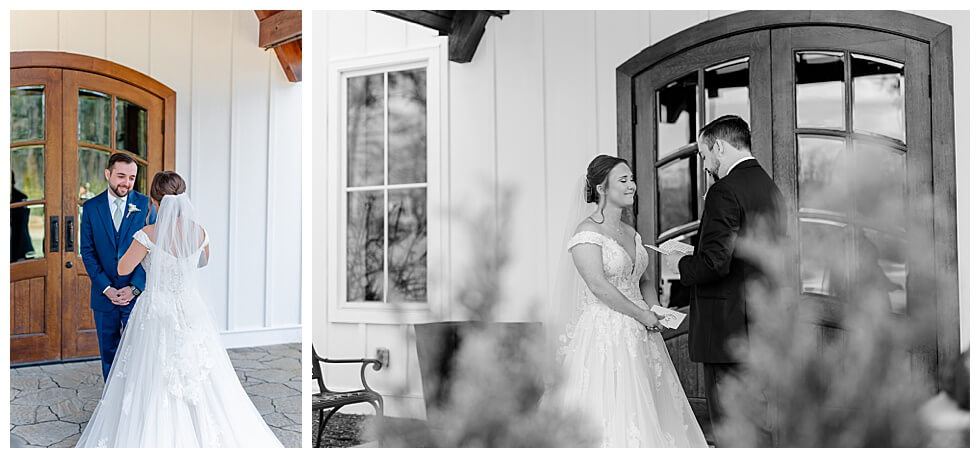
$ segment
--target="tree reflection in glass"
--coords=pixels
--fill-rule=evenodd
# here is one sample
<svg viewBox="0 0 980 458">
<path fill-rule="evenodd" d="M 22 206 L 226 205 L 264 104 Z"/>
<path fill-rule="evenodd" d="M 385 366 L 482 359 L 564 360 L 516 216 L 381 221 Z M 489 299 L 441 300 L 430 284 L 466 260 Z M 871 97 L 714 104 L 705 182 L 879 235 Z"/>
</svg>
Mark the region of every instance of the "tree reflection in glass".
<svg viewBox="0 0 980 458">
<path fill-rule="evenodd" d="M 853 110 L 855 131 L 873 133 L 891 137 L 904 142 L 905 138 L 904 68 L 902 64 L 878 58 L 853 54 L 851 58 L 851 64 L 854 88 L 854 103 Z"/>
<path fill-rule="evenodd" d="M 426 179 L 426 154 L 427 149 L 426 126 L 426 70 L 422 68 L 388 73 L 388 184 L 424 183 Z"/>
<path fill-rule="evenodd" d="M 847 213 L 847 204 L 850 199 L 847 176 L 850 172 L 844 153 L 844 141 L 838 138 L 806 136 L 798 136 L 798 173 L 799 207 L 801 211 L 831 211 L 842 215 Z"/>
<path fill-rule="evenodd" d="M 657 91 L 658 116 L 657 143 L 658 158 L 662 158 L 674 152 L 679 148 L 696 142 L 696 136 L 698 119 L 697 112 L 698 77 L 696 71 L 676 81 L 670 83 Z"/>
<path fill-rule="evenodd" d="M 146 158 L 147 132 L 147 110 L 131 102 L 117 98 L 116 103 L 116 149 L 120 150 L 124 150 L 143 158 Z"/>
<path fill-rule="evenodd" d="M 706 119 L 713 120 L 724 115 L 738 115 L 747 122 L 751 124 L 749 98 L 749 59 L 745 57 L 705 69 L 704 77 L 705 85 Z"/>
<path fill-rule="evenodd" d="M 383 301 L 384 237 L 384 200 L 383 191 L 363 191 L 348 193 L 347 219 L 347 301 Z"/>
<path fill-rule="evenodd" d="M 388 215 L 388 236 L 389 240 L 388 253 L 388 302 L 425 302 L 427 298 L 427 209 L 426 188 L 394 190 L 389 192 Z"/>
<path fill-rule="evenodd" d="M 109 95 L 89 90 L 79 90 L 78 99 L 78 142 L 87 143 L 111 148 L 110 136 L 111 122 L 111 99 Z"/>
<path fill-rule="evenodd" d="M 45 136 L 44 115 L 44 86 L 23 86 L 10 89 L 10 142 L 44 140 Z"/>
<path fill-rule="evenodd" d="M 107 187 L 107 183 L 105 179 L 104 173 L 110 154 L 105 151 L 88 148 L 80 147 L 78 153 L 78 199 L 85 200 L 93 197 L 104 191 Z"/>
<path fill-rule="evenodd" d="M 844 130 L 844 68 L 843 53 L 835 52 L 798 52 L 796 56 L 795 71 L 797 128 L 820 128 Z"/>
<path fill-rule="evenodd" d="M 347 162 L 348 186 L 384 185 L 384 74 L 374 74 L 358 77 L 348 78 L 347 97 Z"/>
<path fill-rule="evenodd" d="M 658 234 L 670 229 L 695 220 L 695 214 L 696 210 L 693 187 L 695 180 L 692 173 L 696 165 L 697 156 L 692 155 L 671 162 L 658 168 L 657 184 L 658 188 L 658 219 L 659 223 Z"/>
</svg>

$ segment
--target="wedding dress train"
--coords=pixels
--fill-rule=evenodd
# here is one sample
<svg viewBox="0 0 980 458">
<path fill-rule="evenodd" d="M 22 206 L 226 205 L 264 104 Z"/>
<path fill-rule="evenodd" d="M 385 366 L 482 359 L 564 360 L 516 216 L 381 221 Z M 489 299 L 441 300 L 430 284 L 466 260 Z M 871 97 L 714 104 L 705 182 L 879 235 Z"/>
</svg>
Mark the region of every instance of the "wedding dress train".
<svg viewBox="0 0 980 458">
<path fill-rule="evenodd" d="M 100 401 L 78 442 L 76 447 L 283 447 L 263 419 L 242 387 L 194 281 L 199 260 L 208 241 L 206 235 L 195 252 L 180 258 L 161 252 L 141 229 L 133 238 L 148 248 L 149 252 L 141 263 L 148 274 L 147 288 L 139 298 L 124 332 Z M 172 196 L 166 196 L 161 207 L 162 217 L 169 200 Z"/>
</svg>

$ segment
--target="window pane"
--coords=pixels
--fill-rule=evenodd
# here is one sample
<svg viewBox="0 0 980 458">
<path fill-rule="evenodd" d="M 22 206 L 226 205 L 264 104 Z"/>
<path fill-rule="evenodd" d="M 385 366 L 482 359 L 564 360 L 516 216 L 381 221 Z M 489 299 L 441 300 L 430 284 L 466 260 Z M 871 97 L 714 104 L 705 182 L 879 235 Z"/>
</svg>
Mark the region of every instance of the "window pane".
<svg viewBox="0 0 980 458">
<path fill-rule="evenodd" d="M 25 86 L 10 89 L 11 110 L 10 115 L 10 142 L 38 140 L 44 140 L 45 136 L 44 113 L 44 86 Z"/>
<path fill-rule="evenodd" d="M 672 228 L 695 220 L 694 179 L 692 172 L 696 170 L 697 156 L 693 154 L 664 165 L 658 169 L 657 185 L 658 189 L 658 218 L 659 222 L 658 233 L 662 233 Z"/>
<path fill-rule="evenodd" d="M 359 186 L 380 185 L 384 183 L 384 97 L 383 74 L 348 78 L 347 125 L 348 186 Z"/>
<path fill-rule="evenodd" d="M 347 301 L 383 301 L 384 209 L 383 191 L 366 191 L 348 193 L 347 238 Z"/>
<path fill-rule="evenodd" d="M 388 256 L 389 302 L 425 302 L 427 298 L 427 206 L 426 189 L 392 190 L 389 194 L 388 223 L 389 251 Z"/>
<path fill-rule="evenodd" d="M 906 227 L 906 155 L 901 151 L 884 145 L 868 142 L 854 142 L 854 175 L 851 187 L 857 214 L 864 220 L 870 221 L 879 226 L 901 228 Z"/>
<path fill-rule="evenodd" d="M 29 146 L 23 147 L 11 148 L 10 164 L 12 176 L 12 203 L 15 195 L 20 196 L 18 201 L 41 200 L 45 198 L 45 153 L 44 146 Z"/>
<path fill-rule="evenodd" d="M 388 150 L 389 184 L 422 183 L 426 181 L 426 70 L 422 68 L 388 73 Z"/>
<path fill-rule="evenodd" d="M 844 141 L 840 139 L 824 137 L 798 136 L 798 153 L 799 157 L 798 174 L 799 206 L 801 210 L 823 210 L 847 214 L 847 204 L 850 200 L 847 175 L 855 173 L 853 169 L 847 166 L 844 152 Z"/>
<path fill-rule="evenodd" d="M 749 62 L 747 57 L 732 62 L 728 62 L 705 70 L 705 84 L 706 118 L 708 122 L 724 115 L 737 115 L 750 123 L 749 92 Z"/>
<path fill-rule="evenodd" d="M 907 243 L 901 238 L 871 229 L 859 231 L 856 277 L 855 285 L 859 285 L 857 302 L 863 304 L 887 306 L 892 311 L 905 313 L 907 301 L 906 287 L 907 283 Z"/>
<path fill-rule="evenodd" d="M 147 150 L 147 111 L 143 108 L 131 102 L 117 98 L 116 103 L 116 149 L 128 151 L 142 158 L 146 158 Z"/>
<path fill-rule="evenodd" d="M 45 217 L 44 204 L 37 204 L 24 207 L 11 208 L 10 213 L 11 235 L 11 262 L 44 258 Z"/>
<path fill-rule="evenodd" d="M 854 87 L 854 130 L 884 135 L 903 141 L 905 140 L 904 70 L 902 64 L 881 59 L 854 54 L 851 58 L 852 72 Z"/>
<path fill-rule="evenodd" d="M 823 128 L 843 130 L 844 126 L 844 67 L 842 53 L 820 52 L 801 52 L 796 54 L 796 96 L 797 126 L 801 128 Z"/>
<path fill-rule="evenodd" d="M 78 153 L 78 180 L 79 190 L 78 198 L 82 200 L 91 198 L 106 190 L 107 184 L 104 173 L 110 154 L 105 151 L 80 147 Z"/>
<path fill-rule="evenodd" d="M 801 267 L 800 267 L 802 292 L 843 297 L 847 287 L 846 260 L 846 240 L 845 225 L 829 221 L 800 218 Z"/>
<path fill-rule="evenodd" d="M 657 148 L 657 157 L 662 158 L 681 147 L 696 142 L 697 122 L 697 90 L 698 82 L 697 73 L 695 72 L 677 81 L 670 83 L 657 91 L 658 115 Z"/>
<path fill-rule="evenodd" d="M 93 91 L 85 90 L 79 90 L 78 101 L 78 138 L 79 142 L 111 147 L 110 137 L 111 121 L 111 99 L 108 95 Z"/>
<path fill-rule="evenodd" d="M 148 194 L 148 187 L 147 166 L 139 162 L 137 162 L 138 173 L 135 182 L 135 190 L 139 192 L 144 194 Z"/>
</svg>

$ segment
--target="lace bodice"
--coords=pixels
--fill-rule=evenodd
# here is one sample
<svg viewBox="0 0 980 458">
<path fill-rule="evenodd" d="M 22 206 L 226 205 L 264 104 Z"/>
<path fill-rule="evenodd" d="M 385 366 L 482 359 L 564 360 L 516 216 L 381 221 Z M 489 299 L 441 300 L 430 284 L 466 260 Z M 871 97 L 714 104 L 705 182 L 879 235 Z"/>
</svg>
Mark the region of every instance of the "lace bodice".
<svg viewBox="0 0 980 458">
<path fill-rule="evenodd" d="M 156 246 L 149 238 L 149 237 L 142 229 L 133 234 L 133 238 L 146 247 L 148 252 L 141 262 L 141 264 L 145 271 L 149 273 L 151 265 L 151 258 L 150 254 Z M 172 259 L 177 263 L 182 264 L 192 262 L 196 263 L 199 261 L 196 256 L 191 259 L 180 260 L 172 257 L 167 258 Z M 206 231 L 204 235 L 204 240 L 199 249 L 202 250 L 210 243 Z M 201 255 L 200 250 L 196 254 Z"/>
<path fill-rule="evenodd" d="M 627 249 L 616 240 L 606 235 L 592 231 L 582 231 L 575 234 L 569 241 L 567 246 L 569 250 L 578 244 L 589 243 L 600 246 L 602 250 L 603 270 L 606 278 L 629 299 L 636 301 L 642 300 L 639 285 L 639 281 L 647 267 L 648 261 L 648 255 L 642 247 L 642 241 L 638 232 L 634 235 L 635 252 L 634 250 L 635 261 L 628 253 Z M 591 291 L 586 288 L 585 295 L 585 305 L 598 305 L 599 301 Z"/>
</svg>

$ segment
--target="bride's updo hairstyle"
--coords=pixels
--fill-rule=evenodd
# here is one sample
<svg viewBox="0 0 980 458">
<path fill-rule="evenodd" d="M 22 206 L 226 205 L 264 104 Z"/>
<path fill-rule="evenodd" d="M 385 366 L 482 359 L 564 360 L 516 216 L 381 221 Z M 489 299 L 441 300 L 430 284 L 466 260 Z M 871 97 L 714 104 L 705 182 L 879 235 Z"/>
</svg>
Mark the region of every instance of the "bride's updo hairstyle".
<svg viewBox="0 0 980 458">
<path fill-rule="evenodd" d="M 150 196 L 159 203 L 165 195 L 179 195 L 186 191 L 186 184 L 180 175 L 173 171 L 162 171 L 156 173 L 152 181 L 150 192 Z"/>
<path fill-rule="evenodd" d="M 625 159 L 606 155 L 599 155 L 592 160 L 589 165 L 586 172 L 585 199 L 586 203 L 599 203 L 601 199 L 597 187 L 601 185 L 608 186 L 608 177 L 613 168 L 622 163 L 629 164 Z M 606 201 L 602 201 L 602 208 L 600 208 L 600 214 L 604 216 L 603 212 Z M 590 218 L 599 225 L 602 221 L 596 221 L 591 217 Z"/>
</svg>

